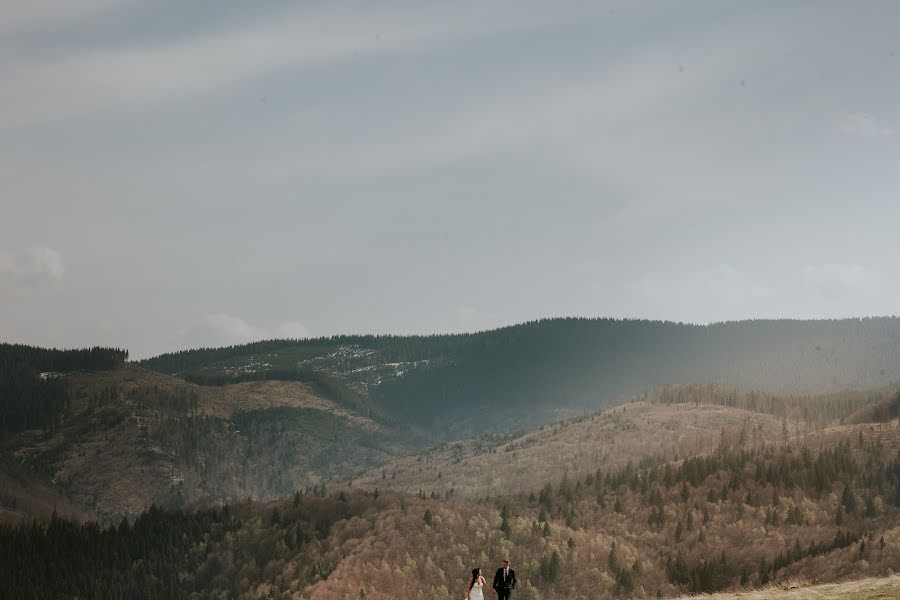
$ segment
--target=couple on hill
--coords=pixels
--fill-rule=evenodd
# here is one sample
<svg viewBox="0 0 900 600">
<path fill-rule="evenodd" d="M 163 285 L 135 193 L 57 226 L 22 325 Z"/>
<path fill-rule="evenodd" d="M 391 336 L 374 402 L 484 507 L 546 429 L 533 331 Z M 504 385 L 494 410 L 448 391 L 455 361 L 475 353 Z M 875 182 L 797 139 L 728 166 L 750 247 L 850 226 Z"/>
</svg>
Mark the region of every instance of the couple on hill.
<svg viewBox="0 0 900 600">
<path fill-rule="evenodd" d="M 516 584 L 516 578 L 514 570 L 510 568 L 508 559 L 502 561 L 501 567 L 497 569 L 491 588 L 497 595 L 499 600 L 509 600 L 511 592 L 514 588 Z M 486 579 L 482 575 L 482 571 L 479 567 L 472 570 L 472 577 L 469 584 L 467 592 L 466 600 L 484 600 L 483 590 L 487 583 Z"/>
</svg>

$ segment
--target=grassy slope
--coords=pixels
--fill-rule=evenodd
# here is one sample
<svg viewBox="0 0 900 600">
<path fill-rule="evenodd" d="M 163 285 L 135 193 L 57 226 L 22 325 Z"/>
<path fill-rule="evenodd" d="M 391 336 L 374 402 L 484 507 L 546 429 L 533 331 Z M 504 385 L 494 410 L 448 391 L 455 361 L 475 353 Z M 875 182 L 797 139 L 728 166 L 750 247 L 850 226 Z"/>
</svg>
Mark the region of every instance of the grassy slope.
<svg viewBox="0 0 900 600">
<path fill-rule="evenodd" d="M 817 585 L 787 584 L 780 586 L 773 586 L 758 590 L 735 593 L 725 593 L 699 596 L 706 599 L 713 600 L 805 600 L 812 598 L 842 600 L 895 600 L 900 598 L 900 574 L 887 577 L 863 579 L 843 582 Z M 681 599 L 694 598 L 698 596 L 685 596 Z"/>
</svg>

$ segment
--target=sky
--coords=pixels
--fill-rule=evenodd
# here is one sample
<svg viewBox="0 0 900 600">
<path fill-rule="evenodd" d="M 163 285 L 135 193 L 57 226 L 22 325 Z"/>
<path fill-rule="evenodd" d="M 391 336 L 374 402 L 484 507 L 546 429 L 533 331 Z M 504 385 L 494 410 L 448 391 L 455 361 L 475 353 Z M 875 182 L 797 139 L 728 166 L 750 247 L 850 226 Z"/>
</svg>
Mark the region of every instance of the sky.
<svg viewBox="0 0 900 600">
<path fill-rule="evenodd" d="M 0 19 L 0 341 L 56 346 L 112 345 L 129 349 L 133 359 L 188 347 L 226 345 L 264 338 L 360 333 L 421 333 L 471 331 L 552 316 L 635 317 L 703 323 L 752 318 L 820 318 L 897 314 L 900 301 L 900 4 L 890 1 L 549 2 L 528 0 L 476 2 L 138 2 L 134 0 L 5 0 Z"/>
</svg>

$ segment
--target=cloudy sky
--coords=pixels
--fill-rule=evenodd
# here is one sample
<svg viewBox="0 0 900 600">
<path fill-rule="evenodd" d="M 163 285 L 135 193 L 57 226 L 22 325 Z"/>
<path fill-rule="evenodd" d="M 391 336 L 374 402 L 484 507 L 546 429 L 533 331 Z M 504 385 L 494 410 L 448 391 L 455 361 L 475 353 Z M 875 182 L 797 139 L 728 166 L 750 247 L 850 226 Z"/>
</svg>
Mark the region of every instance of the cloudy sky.
<svg viewBox="0 0 900 600">
<path fill-rule="evenodd" d="M 504 2 L 141 2 L 126 0 L 6 0 L 0 19 L 0 340 L 63 346 L 103 344 L 126 346 L 138 357 L 190 346 L 230 344 L 259 338 L 357 332 L 434 332 L 476 330 L 540 317 L 564 315 L 643 317 L 700 322 L 762 317 L 826 317 L 894 314 L 900 306 L 900 6 L 895 2 Z"/>
</svg>

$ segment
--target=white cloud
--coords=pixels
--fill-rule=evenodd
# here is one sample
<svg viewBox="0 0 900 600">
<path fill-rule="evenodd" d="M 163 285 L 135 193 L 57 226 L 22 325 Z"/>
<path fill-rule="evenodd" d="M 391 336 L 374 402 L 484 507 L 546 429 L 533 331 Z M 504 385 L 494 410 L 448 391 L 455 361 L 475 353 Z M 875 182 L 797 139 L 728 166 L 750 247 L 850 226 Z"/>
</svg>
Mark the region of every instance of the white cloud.
<svg viewBox="0 0 900 600">
<path fill-rule="evenodd" d="M 191 342 L 206 346 L 224 346 L 245 343 L 265 338 L 264 332 L 240 318 L 224 313 L 207 314 L 194 328 L 187 332 L 187 336 Z"/>
<path fill-rule="evenodd" d="M 279 324 L 275 329 L 275 337 L 282 338 L 290 338 L 292 339 L 309 337 L 309 333 L 306 327 L 301 323 L 294 321 L 286 321 Z"/>
<path fill-rule="evenodd" d="M 803 269 L 803 278 L 806 284 L 828 299 L 838 299 L 873 295 L 878 287 L 878 279 L 870 270 L 863 266 L 859 265 L 839 263 L 829 263 L 825 264 L 808 266 Z"/>
<path fill-rule="evenodd" d="M 677 276 L 661 275 L 647 276 L 624 285 L 626 291 L 639 297 L 642 303 L 649 301 L 656 306 L 665 305 L 686 316 L 688 320 L 707 321 L 712 319 L 694 316 L 693 311 L 700 306 L 707 315 L 720 314 L 725 315 L 734 314 L 737 308 L 751 307 L 756 303 L 772 295 L 773 290 L 757 282 L 750 276 L 727 264 L 723 264 Z M 603 293 L 601 287 L 597 286 L 596 292 Z"/>
<path fill-rule="evenodd" d="M 205 315 L 190 329 L 182 333 L 185 342 L 193 346 L 207 346 L 216 347 L 243 344 L 264 339 L 281 338 L 297 338 L 308 337 L 308 331 L 304 325 L 295 321 L 285 321 L 280 323 L 273 329 L 264 328 L 251 323 L 239 317 L 225 313 L 214 313 Z"/>
<path fill-rule="evenodd" d="M 847 134 L 868 137 L 887 137 L 894 135 L 894 130 L 879 123 L 873 115 L 862 113 L 848 114 L 840 121 L 840 130 Z"/>
<path fill-rule="evenodd" d="M 57 290 L 63 280 L 65 271 L 61 255 L 54 249 L 44 246 L 32 246 L 23 251 L 13 252 L 0 250 L 0 296 L 25 296 Z"/>
<path fill-rule="evenodd" d="M 453 322 L 460 331 L 475 331 L 489 329 L 497 326 L 497 318 L 494 314 L 480 310 L 471 306 L 459 306 L 453 310 Z"/>
<path fill-rule="evenodd" d="M 64 274 L 64 269 L 60 254 L 56 251 L 47 247 L 31 247 L 27 253 L 28 259 L 26 265 L 32 272 L 37 273 L 44 274 L 54 281 L 59 283 L 62 279 Z"/>
</svg>

